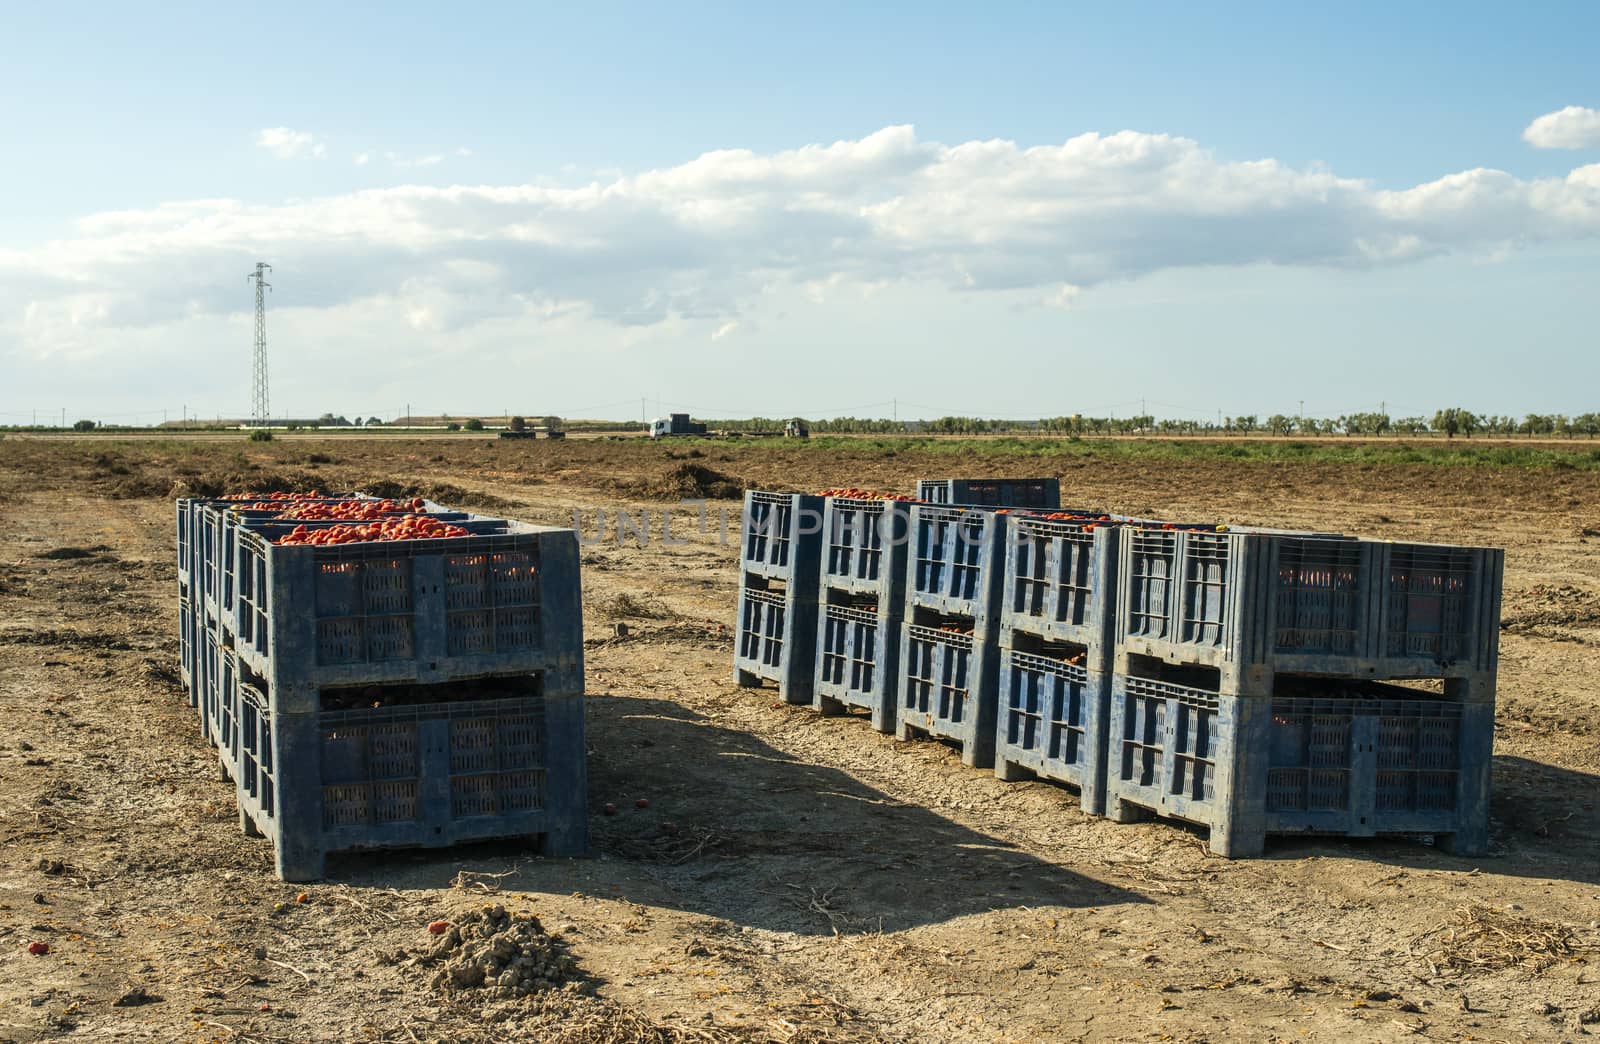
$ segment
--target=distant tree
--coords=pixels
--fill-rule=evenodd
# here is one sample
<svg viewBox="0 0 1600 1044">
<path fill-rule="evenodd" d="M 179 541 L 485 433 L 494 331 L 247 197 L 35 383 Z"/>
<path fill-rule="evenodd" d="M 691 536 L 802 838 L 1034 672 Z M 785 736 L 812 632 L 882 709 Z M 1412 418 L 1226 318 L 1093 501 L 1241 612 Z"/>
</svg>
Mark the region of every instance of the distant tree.
<svg viewBox="0 0 1600 1044">
<path fill-rule="evenodd" d="M 480 431 L 484 430 L 483 422 L 477 418 L 473 418 L 466 421 L 464 427 L 470 431 Z"/>
<path fill-rule="evenodd" d="M 1572 426 L 1574 430 L 1593 438 L 1600 433 L 1600 413 L 1589 412 L 1573 417 Z"/>
<path fill-rule="evenodd" d="M 1287 435 L 1292 430 L 1293 422 L 1287 415 L 1276 414 L 1269 417 L 1266 423 L 1268 431 L 1275 436 Z"/>
<path fill-rule="evenodd" d="M 1401 418 L 1394 422 L 1395 429 L 1403 435 L 1412 436 L 1428 431 L 1426 421 L 1421 417 L 1414 416 Z"/>
<path fill-rule="evenodd" d="M 273 441 L 273 433 L 265 428 L 253 430 L 248 437 L 248 441 L 257 442 Z"/>
<path fill-rule="evenodd" d="M 452 432 L 461 430 L 462 425 L 452 421 L 445 424 L 445 429 Z"/>
<path fill-rule="evenodd" d="M 367 426 L 381 426 L 384 422 L 378 416 L 370 416 L 366 422 Z"/>
<path fill-rule="evenodd" d="M 80 432 L 85 432 L 93 430 L 97 427 L 96 421 L 84 419 L 74 423 L 73 430 Z"/>
<path fill-rule="evenodd" d="M 508 429 L 513 432 L 523 432 L 527 426 L 524 418 L 520 416 L 512 416 L 508 422 Z"/>
<path fill-rule="evenodd" d="M 562 422 L 560 417 L 548 415 L 541 418 L 541 425 L 548 431 L 560 430 Z"/>
</svg>

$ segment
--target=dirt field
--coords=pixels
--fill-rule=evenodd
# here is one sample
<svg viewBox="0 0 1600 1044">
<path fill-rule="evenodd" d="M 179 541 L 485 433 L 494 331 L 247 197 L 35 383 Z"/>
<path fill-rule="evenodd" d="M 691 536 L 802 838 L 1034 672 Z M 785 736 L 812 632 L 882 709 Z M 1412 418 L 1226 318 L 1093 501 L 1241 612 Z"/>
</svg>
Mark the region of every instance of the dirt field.
<svg viewBox="0 0 1600 1044">
<path fill-rule="evenodd" d="M 1558 467 L 1539 470 L 1077 459 L 1054 463 L 1071 503 L 1138 513 L 1338 530 L 1377 537 L 1497 544 L 1508 548 L 1490 857 L 1463 861 L 1417 841 L 1271 840 L 1265 859 L 1232 863 L 1207 854 L 1200 832 L 1169 822 L 1120 826 L 1082 815 L 1071 792 L 1043 783 L 1002 784 L 935 743 L 896 744 L 858 718 L 822 719 L 730 682 L 736 549 L 677 509 L 670 543 L 594 542 L 584 555 L 593 859 L 540 861 L 514 845 L 339 858 L 316 886 L 279 884 L 266 843 L 240 834 L 231 793 L 178 688 L 172 496 L 269 485 L 406 490 L 550 524 L 580 522 L 593 540 L 597 510 L 652 509 L 652 536 L 680 496 L 729 495 L 741 487 L 908 486 L 914 477 L 967 470 L 960 455 L 831 451 L 774 443 L 692 451 L 652 444 L 306 440 L 268 444 L 36 440 L 0 439 L 0 1042 L 60 1039 L 133 1041 L 1308 1040 L 1582 1039 L 1600 1026 L 1600 472 Z M 434 988 L 426 925 L 488 903 L 534 912 L 575 963 L 571 985 L 524 1002 Z M 1025 456 L 982 470 L 1033 473 Z"/>
</svg>

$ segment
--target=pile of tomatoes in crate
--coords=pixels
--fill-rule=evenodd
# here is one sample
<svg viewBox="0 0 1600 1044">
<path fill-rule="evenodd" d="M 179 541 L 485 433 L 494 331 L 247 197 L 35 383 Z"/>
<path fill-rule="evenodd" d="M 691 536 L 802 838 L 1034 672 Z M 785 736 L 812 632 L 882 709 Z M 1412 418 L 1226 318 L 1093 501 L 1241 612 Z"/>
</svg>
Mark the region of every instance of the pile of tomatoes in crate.
<svg viewBox="0 0 1600 1044">
<path fill-rule="evenodd" d="M 373 521 L 397 514 L 415 514 L 422 513 L 426 503 L 421 497 L 407 501 L 383 500 L 344 500 L 331 503 L 309 503 L 290 508 L 281 514 L 281 518 L 300 521 L 324 521 L 331 520 L 353 522 Z"/>
<path fill-rule="evenodd" d="M 251 507 L 268 508 L 287 502 L 328 499 L 328 495 L 319 491 L 299 492 L 279 492 L 266 493 L 250 492 L 239 492 L 226 494 L 220 499 L 228 501 L 243 501 L 274 502 L 276 503 L 255 504 Z"/>
<path fill-rule="evenodd" d="M 299 522 L 291 532 L 270 541 L 277 545 L 329 546 L 368 542 L 455 538 L 471 535 L 466 528 L 446 522 L 426 513 L 427 502 L 421 497 L 401 500 L 333 496 L 314 491 L 303 493 L 236 493 L 223 498 L 235 502 L 232 509 L 272 513 L 278 520 Z M 331 526 L 307 526 L 307 522 L 337 522 Z"/>
<path fill-rule="evenodd" d="M 875 491 L 850 487 L 828 489 L 821 491 L 819 496 L 866 501 L 880 501 L 913 502 L 917 499 L 908 495 Z"/>
<path fill-rule="evenodd" d="M 324 546 L 380 541 L 439 539 L 470 536 L 468 529 L 422 514 L 398 515 L 358 524 L 340 524 L 323 528 L 311 528 L 302 523 L 289 533 L 274 540 L 273 544 Z"/>
</svg>

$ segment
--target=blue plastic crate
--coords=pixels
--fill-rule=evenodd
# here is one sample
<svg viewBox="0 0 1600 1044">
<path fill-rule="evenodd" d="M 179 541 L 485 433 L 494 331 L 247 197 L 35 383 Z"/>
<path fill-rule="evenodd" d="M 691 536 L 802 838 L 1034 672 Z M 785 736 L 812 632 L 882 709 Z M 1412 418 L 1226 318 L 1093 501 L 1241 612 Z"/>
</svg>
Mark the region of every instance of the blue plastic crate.
<svg viewBox="0 0 1600 1044">
<path fill-rule="evenodd" d="M 746 490 L 741 522 L 741 568 L 744 572 L 784 581 L 803 587 L 815 588 L 820 567 L 824 504 L 821 496 Z"/>
<path fill-rule="evenodd" d="M 906 502 L 829 497 L 825 501 L 823 521 L 823 545 L 821 549 L 821 585 L 837 590 L 877 596 L 882 604 L 900 605 L 903 601 L 906 575 L 905 564 L 911 537 L 910 504 Z"/>
<path fill-rule="evenodd" d="M 908 549 L 906 597 L 909 618 L 915 609 L 971 619 L 974 630 L 981 635 L 992 635 L 998 627 L 1005 566 L 1005 538 L 1008 515 L 982 510 L 915 504 L 910 509 L 911 540 Z"/>
<path fill-rule="evenodd" d="M 919 480 L 916 489 L 916 499 L 936 504 L 1026 508 L 1048 510 L 1059 508 L 1061 502 L 1059 480 L 1054 478 L 961 479 Z"/>
<path fill-rule="evenodd" d="M 1475 701 L 1493 701 L 1503 554 L 1495 549 L 1383 543 L 1325 535 L 1267 531 L 1211 532 L 1129 529 L 1122 536 L 1117 579 L 1116 670 L 1131 673 L 1130 656 L 1213 668 L 1219 675 L 1218 691 L 1234 695 L 1270 695 L 1277 674 L 1304 674 L 1376 679 L 1445 678 L 1456 682 L 1456 696 Z"/>
<path fill-rule="evenodd" d="M 738 600 L 735 627 L 734 680 L 739 687 L 758 687 L 764 680 L 777 684 L 781 698 L 792 704 L 813 704 L 818 610 L 816 587 L 802 588 L 755 574 L 743 574 Z"/>
<path fill-rule="evenodd" d="M 1010 516 L 1000 623 L 1005 632 L 1021 632 L 1049 640 L 1072 642 L 1090 648 L 1092 670 L 1109 671 L 1112 646 L 1118 546 L 1124 527 L 1102 522 L 1069 522 Z"/>
<path fill-rule="evenodd" d="M 582 665 L 580 588 L 577 539 L 574 531 L 475 516 L 456 523 L 472 531 L 470 536 L 427 540 L 379 541 L 328 546 L 272 544 L 296 523 L 275 522 L 239 527 L 235 629 L 240 657 L 295 712 L 303 711 L 318 688 L 365 684 L 432 683 L 514 673 L 544 673 L 552 692 L 581 687 Z"/>
<path fill-rule="evenodd" d="M 1110 675 L 1046 652 L 1030 652 L 1003 645 L 1000 651 L 1000 688 L 995 763 L 996 777 L 1015 781 L 1031 775 L 1072 785 L 1079 790 L 1081 807 L 1087 814 L 1104 814 L 1107 735 L 1109 720 Z"/>
<path fill-rule="evenodd" d="M 387 848 L 436 848 L 495 838 L 536 838 L 545 856 L 583 855 L 588 845 L 586 763 L 581 692 L 297 714 L 279 713 L 269 691 L 248 683 L 240 700 L 240 766 L 237 779 L 243 829 L 273 841 L 278 875 L 287 882 L 322 878 L 329 853 Z"/>
<path fill-rule="evenodd" d="M 1160 681 L 1116 675 L 1112 683 L 1107 811 L 1112 818 L 1125 823 L 1145 811 L 1209 827 L 1211 851 L 1230 857 L 1260 855 L 1267 834 L 1322 834 L 1349 837 L 1432 834 L 1443 849 L 1461 854 L 1480 854 L 1486 849 L 1493 704 L 1441 700 L 1397 686 L 1332 680 L 1297 682 L 1296 692 L 1311 693 L 1321 684 L 1328 696 L 1230 697 Z"/>
<path fill-rule="evenodd" d="M 814 707 L 825 713 L 847 706 L 869 710 L 873 727 L 886 734 L 896 731 L 900 644 L 902 636 L 902 620 L 892 603 L 866 606 L 826 601 L 818 607 L 818 639 L 814 688 Z M 824 590 L 825 600 L 832 594 Z"/>
<path fill-rule="evenodd" d="M 971 767 L 988 768 L 994 764 L 999 650 L 995 637 L 959 633 L 907 622 L 903 630 L 899 704 L 896 732 L 898 739 L 906 740 L 919 733 L 956 741 L 961 747 L 963 762 Z"/>
</svg>

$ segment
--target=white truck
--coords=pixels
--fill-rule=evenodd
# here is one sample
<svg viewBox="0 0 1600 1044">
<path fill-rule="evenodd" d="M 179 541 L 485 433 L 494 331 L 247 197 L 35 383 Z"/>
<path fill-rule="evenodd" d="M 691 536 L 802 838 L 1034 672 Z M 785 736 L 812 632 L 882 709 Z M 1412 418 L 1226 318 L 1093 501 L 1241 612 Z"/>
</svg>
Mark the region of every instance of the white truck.
<svg viewBox="0 0 1600 1044">
<path fill-rule="evenodd" d="M 704 423 L 692 422 L 688 413 L 674 413 L 665 418 L 656 418 L 649 422 L 649 434 L 652 439 L 675 435 L 705 435 L 708 429 Z"/>
</svg>

